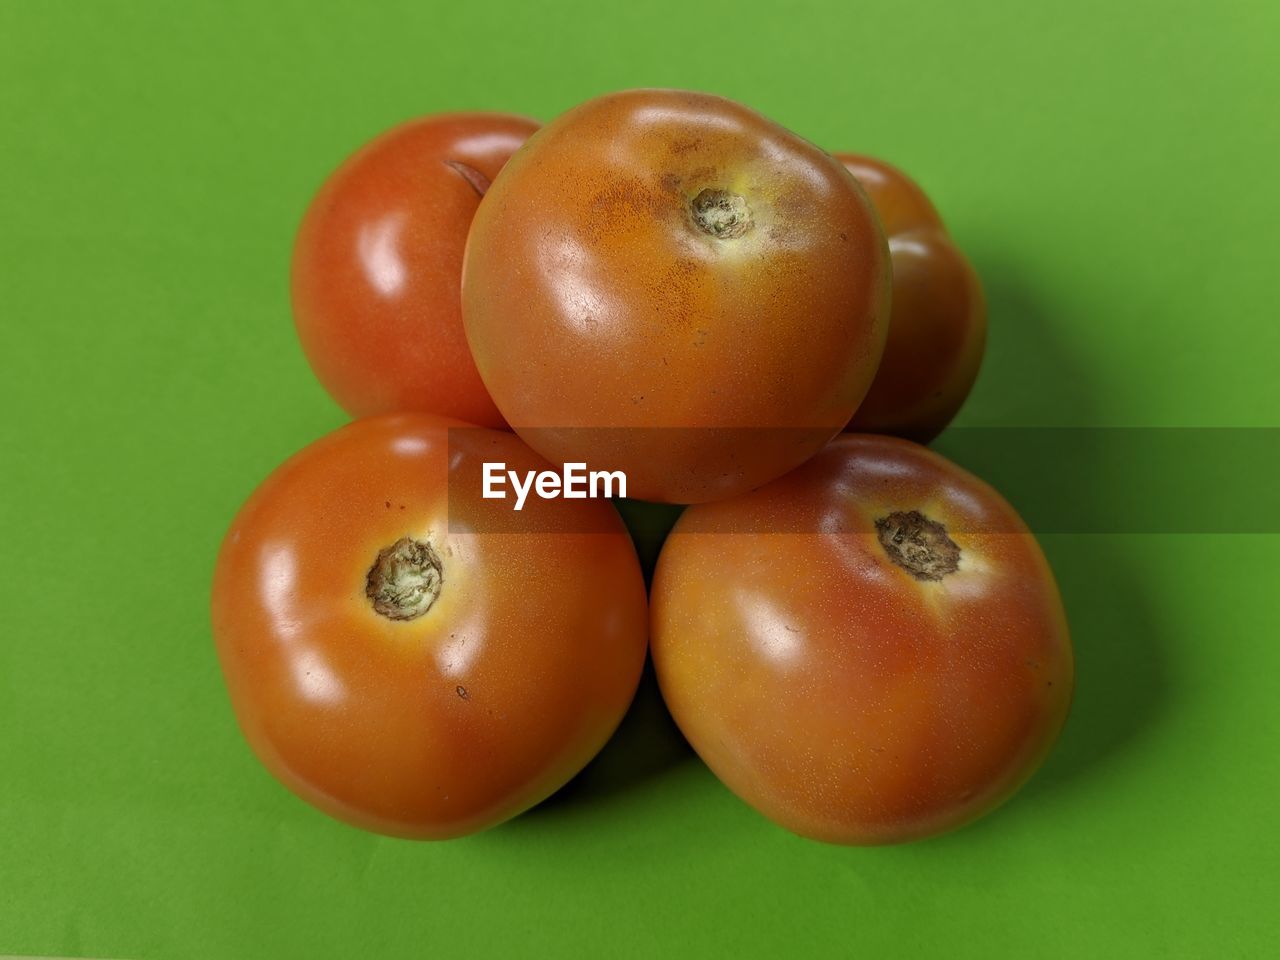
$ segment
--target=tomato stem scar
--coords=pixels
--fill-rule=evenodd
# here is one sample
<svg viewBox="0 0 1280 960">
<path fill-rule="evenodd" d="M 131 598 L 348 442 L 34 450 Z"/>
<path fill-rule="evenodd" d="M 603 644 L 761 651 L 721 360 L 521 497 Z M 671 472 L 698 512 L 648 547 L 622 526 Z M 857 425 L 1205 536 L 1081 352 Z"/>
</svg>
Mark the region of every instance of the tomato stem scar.
<svg viewBox="0 0 1280 960">
<path fill-rule="evenodd" d="M 908 572 L 917 580 L 939 581 L 958 569 L 961 550 L 950 538 L 944 525 L 925 516 L 917 510 L 907 512 L 896 511 L 874 521 L 879 541 L 891 561 Z"/>
<path fill-rule="evenodd" d="M 393 620 L 412 620 L 424 614 L 434 605 L 440 594 L 443 581 L 442 561 L 430 543 L 403 537 L 390 546 L 382 549 L 368 572 L 365 592 L 377 613 Z"/>
<path fill-rule="evenodd" d="M 454 160 L 444 160 L 444 164 L 455 171 L 470 185 L 477 195 L 482 198 L 489 189 L 491 182 L 484 174 L 467 164 Z"/>
<path fill-rule="evenodd" d="M 706 234 L 721 239 L 729 239 L 741 237 L 751 230 L 754 225 L 753 217 L 744 197 L 724 190 L 708 188 L 698 193 L 690 203 L 690 213 L 695 226 Z"/>
</svg>

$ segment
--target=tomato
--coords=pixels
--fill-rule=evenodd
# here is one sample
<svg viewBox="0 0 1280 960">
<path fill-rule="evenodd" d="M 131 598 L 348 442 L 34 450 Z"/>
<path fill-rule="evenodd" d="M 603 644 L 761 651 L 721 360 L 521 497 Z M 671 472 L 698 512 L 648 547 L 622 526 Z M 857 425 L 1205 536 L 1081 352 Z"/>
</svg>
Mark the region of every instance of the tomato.
<svg viewBox="0 0 1280 960">
<path fill-rule="evenodd" d="M 481 374 L 503 415 L 529 444 L 554 462 L 578 461 L 627 473 L 629 496 L 652 501 L 696 503 L 756 487 L 803 462 L 846 424 L 871 382 L 887 331 L 890 282 L 888 250 L 871 205 L 848 172 L 831 156 L 743 106 L 714 96 L 666 90 L 640 90 L 607 95 L 578 106 L 542 129 L 516 154 L 479 206 L 468 241 L 463 278 L 464 323 Z"/>
<path fill-rule="evenodd" d="M 292 268 L 292 294 L 296 326 L 305 353 L 323 387 L 354 417 L 406 410 L 437 413 L 488 426 L 504 426 L 475 368 L 461 327 L 460 276 L 466 234 L 482 194 L 510 156 L 538 126 L 533 120 L 502 114 L 464 113 L 432 116 L 405 123 L 380 136 L 353 155 L 325 182 L 306 212 L 295 243 Z"/>
<path fill-rule="evenodd" d="M 1006 502 L 989 486 L 931 451 L 903 439 L 845 434 L 795 472 L 741 498 L 686 508 L 661 552 L 651 594 L 651 651 L 664 699 L 689 742 L 725 784 L 772 820 L 804 836 L 837 843 L 874 844 L 913 840 L 957 827 L 993 809 L 1019 787 L 1042 761 L 1065 721 L 1073 685 L 1073 658 L 1063 607 L 1051 572 L 1033 536 Z"/>
<path fill-rule="evenodd" d="M 542 469 L 547 465 L 512 434 L 475 428 L 449 429 L 453 422 L 425 415 L 401 415 L 357 421 L 306 448 L 274 472 L 247 502 L 230 528 L 218 558 L 212 594 L 213 633 L 235 713 L 252 748 L 276 777 L 307 801 L 340 819 L 378 832 L 414 838 L 448 838 L 492 826 L 534 805 L 566 782 L 597 752 L 620 721 L 638 684 L 646 652 L 646 592 L 634 549 L 615 509 L 605 500 L 529 500 L 518 514 L 508 501 L 481 498 L 480 462 L 505 461 L 512 470 Z"/>
<path fill-rule="evenodd" d="M 835 157 L 852 173 L 872 201 L 887 236 L 892 237 L 909 231 L 925 229 L 945 229 L 943 222 L 931 200 L 919 185 L 899 169 L 882 160 L 864 155 L 849 153 L 835 153 Z"/>
<path fill-rule="evenodd" d="M 877 375 L 847 429 L 890 434 L 926 442 L 939 434 L 958 412 L 976 380 L 986 340 L 986 304 L 980 280 L 965 255 L 953 244 L 934 206 L 919 186 L 902 172 L 878 159 L 852 154 L 836 154 L 860 182 L 875 205 L 888 237 L 893 267 L 893 297 L 888 339 Z"/>
</svg>

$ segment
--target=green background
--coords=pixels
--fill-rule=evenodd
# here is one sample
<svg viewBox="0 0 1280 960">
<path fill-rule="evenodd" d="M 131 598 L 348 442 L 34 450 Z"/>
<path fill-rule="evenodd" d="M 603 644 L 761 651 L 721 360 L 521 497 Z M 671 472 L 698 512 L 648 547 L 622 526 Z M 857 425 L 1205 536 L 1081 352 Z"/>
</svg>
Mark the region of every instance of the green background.
<svg viewBox="0 0 1280 960">
<path fill-rule="evenodd" d="M 998 814 L 952 836 L 896 849 L 838 849 L 801 840 L 773 827 L 722 789 L 675 735 L 650 684 L 605 754 L 559 797 L 484 836 L 434 846 L 374 837 L 332 822 L 287 794 L 253 759 L 234 726 L 209 638 L 206 595 L 215 549 L 235 508 L 275 463 L 344 419 L 310 376 L 290 326 L 286 273 L 294 225 L 321 178 L 362 141 L 408 116 L 455 108 L 507 109 L 546 118 L 597 92 L 639 85 L 687 86 L 737 97 L 818 143 L 884 155 L 917 175 L 984 276 L 991 304 L 991 348 L 964 425 L 1280 427 L 1277 302 L 1280 7 L 1270 3 L 812 3 L 570 3 L 551 9 L 528 3 L 25 3 L 1 0 L 0 14 L 0 953 L 205 958 L 576 955 L 1261 956 L 1276 948 L 1279 862 L 1276 534 L 1055 534 L 1043 538 L 1064 592 L 1078 650 L 1078 697 L 1064 738 L 1039 776 Z"/>
</svg>

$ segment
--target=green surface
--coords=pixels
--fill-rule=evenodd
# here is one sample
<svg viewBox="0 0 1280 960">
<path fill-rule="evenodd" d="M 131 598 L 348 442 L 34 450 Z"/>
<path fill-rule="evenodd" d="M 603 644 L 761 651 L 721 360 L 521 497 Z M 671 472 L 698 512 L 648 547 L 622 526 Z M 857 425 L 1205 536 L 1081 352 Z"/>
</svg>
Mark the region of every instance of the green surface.
<svg viewBox="0 0 1280 960">
<path fill-rule="evenodd" d="M 290 325 L 285 272 L 295 223 L 321 177 L 364 139 L 411 115 L 453 108 L 508 109 L 547 118 L 594 93 L 636 85 L 688 86 L 733 95 L 824 145 L 882 154 L 919 176 L 976 262 L 991 294 L 991 350 L 964 424 L 1280 427 L 1277 310 L 1280 7 L 1267 3 L 877 4 L 637 3 L 602 12 L 596 4 L 320 4 L 0 3 L 0 784 L 0 953 L 203 958 L 591 955 L 1234 956 L 1275 955 L 1280 852 L 1275 815 L 1279 774 L 1277 535 L 1048 535 L 1044 543 L 1062 583 L 1079 653 L 1078 699 L 1064 739 L 1040 775 L 1002 811 L 960 834 L 899 849 L 835 849 L 800 840 L 766 823 L 717 784 L 675 737 L 650 685 L 616 741 L 587 773 L 548 805 L 483 836 L 434 846 L 377 838 L 332 822 L 284 792 L 255 761 L 234 727 L 209 637 L 205 596 L 216 546 L 235 508 L 276 462 L 344 419 L 308 374 Z"/>
</svg>

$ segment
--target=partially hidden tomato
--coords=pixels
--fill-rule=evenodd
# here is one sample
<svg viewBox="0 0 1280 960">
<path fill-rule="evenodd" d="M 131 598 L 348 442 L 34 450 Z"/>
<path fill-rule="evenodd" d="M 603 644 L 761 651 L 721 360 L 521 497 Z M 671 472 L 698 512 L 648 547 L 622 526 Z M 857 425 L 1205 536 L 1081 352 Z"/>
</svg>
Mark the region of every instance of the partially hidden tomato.
<svg viewBox="0 0 1280 960">
<path fill-rule="evenodd" d="M 930 450 L 896 437 L 844 434 L 797 471 L 741 498 L 686 508 L 661 552 L 651 594 L 651 650 L 663 696 L 681 730 L 706 763 L 735 793 L 779 824 L 807 837 L 847 844 L 879 844 L 917 839 L 949 830 L 986 813 L 1012 794 L 1041 763 L 1064 723 L 1073 689 L 1073 655 L 1059 592 L 1038 543 L 1009 505 L 992 488 Z"/>
<path fill-rule="evenodd" d="M 306 212 L 295 243 L 292 267 L 292 297 L 297 330 L 306 356 L 323 386 L 354 417 L 409 410 L 436 413 L 487 426 L 504 426 L 483 385 L 467 347 L 460 314 L 461 265 L 467 231 L 483 193 L 509 157 L 539 125 L 527 118 L 495 113 L 441 114 L 407 122 L 381 135 L 344 162 L 322 186 Z"/>
<path fill-rule="evenodd" d="M 618 514 L 608 501 L 528 499 L 520 513 L 507 501 L 482 498 L 481 461 L 501 461 L 519 472 L 548 466 L 511 433 L 461 427 L 427 415 L 402 415 L 356 421 L 306 448 L 275 471 L 249 499 L 230 528 L 218 558 L 212 593 L 212 620 L 216 645 L 238 722 L 254 751 L 274 775 L 297 794 L 335 817 L 378 832 L 413 838 L 447 838 L 490 827 L 536 804 L 567 781 L 601 748 L 624 714 L 640 679 L 647 639 L 645 588 L 634 550 Z"/>
<path fill-rule="evenodd" d="M 888 249 L 871 205 L 846 169 L 828 154 L 743 106 L 718 97 L 670 90 L 640 90 L 607 95 L 577 106 L 542 129 L 516 154 L 480 204 L 469 237 L 463 276 L 464 323 L 481 374 L 502 414 L 529 444 L 554 462 L 582 461 L 594 469 L 624 470 L 632 497 L 677 503 L 707 501 L 753 488 L 800 464 L 847 423 L 875 375 L 888 323 L 890 280 Z"/>
<path fill-rule="evenodd" d="M 980 280 L 967 258 L 951 240 L 940 216 L 923 190 L 903 172 L 881 160 L 857 154 L 837 154 L 874 202 L 888 238 L 893 267 L 893 296 L 888 338 L 879 370 L 868 392 L 849 425 L 848 430 L 895 434 L 925 443 L 941 432 L 960 410 L 977 377 L 986 341 L 986 303 Z"/>
</svg>

